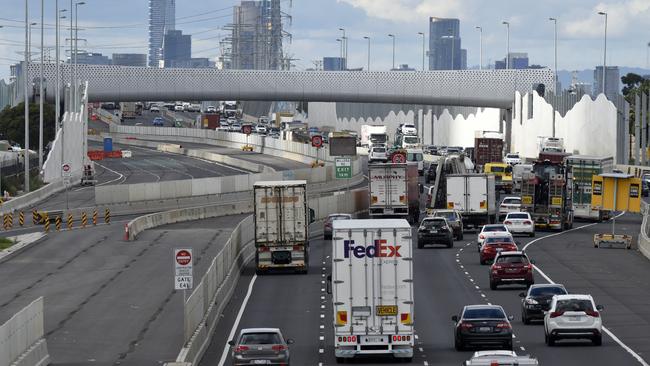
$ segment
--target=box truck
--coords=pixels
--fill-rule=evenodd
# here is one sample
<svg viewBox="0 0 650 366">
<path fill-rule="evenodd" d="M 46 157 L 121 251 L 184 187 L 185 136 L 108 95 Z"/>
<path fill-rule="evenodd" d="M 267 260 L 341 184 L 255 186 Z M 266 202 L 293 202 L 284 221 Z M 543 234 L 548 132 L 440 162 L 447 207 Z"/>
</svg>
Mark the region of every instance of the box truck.
<svg viewBox="0 0 650 366">
<path fill-rule="evenodd" d="M 341 363 L 347 358 L 359 356 L 387 355 L 407 361 L 412 360 L 414 343 L 414 297 L 412 243 L 411 227 L 405 219 L 369 219 L 367 220 L 337 220 L 333 222 L 332 261 L 332 273 L 328 280 L 328 289 L 332 294 L 332 304 L 334 324 L 334 345 L 336 361 Z"/>
<path fill-rule="evenodd" d="M 464 228 L 473 227 L 477 228 L 483 225 L 496 222 L 498 209 L 496 199 L 495 176 L 491 174 L 451 174 L 446 176 L 447 198 L 447 209 L 452 209 L 457 211 L 461 214 Z"/>
<path fill-rule="evenodd" d="M 387 145 L 388 141 L 387 127 L 383 125 L 362 125 L 360 135 L 360 142 L 362 147 L 370 148 L 374 145 Z"/>
<path fill-rule="evenodd" d="M 256 255 L 255 253 L 256 273 L 262 274 L 272 269 L 292 269 L 301 273 L 307 273 L 309 261 L 309 237 L 308 226 L 314 219 L 313 211 L 307 207 L 307 196 L 306 181 L 301 180 L 293 181 L 266 181 L 256 182 L 253 187 L 254 205 L 254 224 Z"/>
<path fill-rule="evenodd" d="M 601 157 L 581 155 L 573 155 L 566 158 L 566 162 L 573 174 L 573 214 L 575 218 L 601 221 L 602 220 L 609 217 L 609 211 L 592 208 L 591 203 L 592 176 L 604 173 L 611 173 L 614 165 L 613 157 Z"/>
<path fill-rule="evenodd" d="M 390 217 L 405 218 L 411 223 L 417 223 L 419 220 L 419 194 L 418 171 L 417 164 L 413 163 L 396 164 L 394 163 L 372 163 L 368 165 L 369 189 L 369 215 L 373 218 L 382 218 Z"/>
</svg>

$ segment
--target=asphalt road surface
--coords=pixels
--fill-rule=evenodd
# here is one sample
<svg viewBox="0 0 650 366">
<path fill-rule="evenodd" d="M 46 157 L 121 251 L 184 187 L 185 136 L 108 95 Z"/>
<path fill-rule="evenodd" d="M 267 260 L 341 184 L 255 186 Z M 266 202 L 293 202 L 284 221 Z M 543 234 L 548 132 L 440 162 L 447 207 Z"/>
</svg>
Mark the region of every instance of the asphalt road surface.
<svg viewBox="0 0 650 366">
<path fill-rule="evenodd" d="M 458 365 L 471 357 L 473 351 L 460 352 L 454 351 L 452 315 L 458 314 L 464 304 L 501 304 L 508 313 L 514 315 L 515 352 L 536 356 L 542 365 L 640 365 L 626 347 L 643 356 L 650 353 L 650 267 L 646 259 L 636 250 L 593 248 L 593 233 L 606 232 L 611 228 L 610 224 L 576 223 L 575 229 L 560 234 L 539 232 L 536 238 L 516 238 L 526 249 L 530 257 L 536 261 L 535 281 L 540 284 L 551 280 L 565 284 L 569 292 L 593 294 L 596 302 L 605 306 L 602 316 L 604 325 L 611 333 L 604 336 L 602 347 L 596 347 L 584 341 L 562 341 L 555 348 L 544 345 L 543 324 L 524 325 L 520 319 L 520 293 L 526 289 L 522 286 L 504 286 L 495 291 L 489 289 L 488 266 L 479 265 L 475 234 L 466 233 L 464 241 L 457 241 L 454 248 L 433 247 L 415 249 L 414 268 L 416 314 L 415 319 L 417 339 L 413 363 L 423 365 Z M 331 243 L 311 239 L 310 270 L 308 275 L 275 275 L 255 276 L 252 263 L 246 268 L 236 292 L 227 308 L 201 365 L 219 365 L 232 330 L 250 327 L 280 327 L 284 335 L 296 341 L 291 347 L 292 363 L 300 365 L 334 364 L 331 299 L 324 291 L 324 280 L 330 272 Z M 633 214 L 617 219 L 617 232 L 638 235 L 640 218 Z M 376 360 L 369 359 L 362 364 L 393 364 L 393 359 Z M 244 310 L 239 323 L 234 323 L 242 306 Z M 252 290 L 248 301 L 244 302 L 249 286 Z M 620 339 L 621 345 L 610 334 Z"/>
</svg>

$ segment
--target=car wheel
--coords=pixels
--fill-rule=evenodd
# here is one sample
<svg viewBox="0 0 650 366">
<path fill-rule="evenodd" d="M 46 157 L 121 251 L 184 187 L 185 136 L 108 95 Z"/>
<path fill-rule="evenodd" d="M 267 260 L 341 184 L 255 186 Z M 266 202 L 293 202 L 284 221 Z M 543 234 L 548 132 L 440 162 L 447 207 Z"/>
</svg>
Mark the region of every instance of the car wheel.
<svg viewBox="0 0 650 366">
<path fill-rule="evenodd" d="M 595 336 L 592 341 L 595 346 L 601 346 L 602 344 L 602 335 L 597 335 L 599 336 Z"/>
<path fill-rule="evenodd" d="M 400 358 L 402 364 L 403 363 L 411 363 L 412 361 L 412 357 L 406 357 L 404 358 Z"/>
<path fill-rule="evenodd" d="M 462 230 L 461 228 L 461 233 L 460 233 L 458 241 L 459 240 L 460 240 L 462 241 L 464 237 Z"/>
<path fill-rule="evenodd" d="M 260 269 L 256 269 L 255 271 L 256 275 L 263 275 L 267 273 L 265 270 Z"/>
<path fill-rule="evenodd" d="M 492 290 L 496 290 L 498 285 L 497 284 L 495 281 L 490 281 L 490 289 Z"/>
<path fill-rule="evenodd" d="M 465 348 L 463 342 L 460 340 L 456 338 L 454 344 L 456 351 L 464 351 Z"/>
<path fill-rule="evenodd" d="M 548 345 L 549 346 L 555 346 L 555 338 L 551 335 L 546 335 L 546 342 Z"/>
<path fill-rule="evenodd" d="M 452 237 L 448 242 L 447 244 L 447 248 L 452 248 L 454 244 L 454 241 Z"/>
<path fill-rule="evenodd" d="M 530 233 L 529 236 L 531 237 L 535 237 L 535 232 L 534 231 Z"/>
<path fill-rule="evenodd" d="M 336 357 L 336 362 L 337 364 L 344 363 L 345 363 L 345 358 L 341 357 Z"/>
<path fill-rule="evenodd" d="M 522 311 L 522 323 L 526 325 L 529 325 L 530 324 L 530 320 L 528 318 L 525 314 L 526 313 Z"/>
<path fill-rule="evenodd" d="M 329 235 L 324 235 L 323 238 L 323 240 L 331 240 L 332 238 L 332 236 L 331 235 L 327 236 Z"/>
<path fill-rule="evenodd" d="M 424 243 L 422 243 L 422 242 L 418 240 L 417 247 L 419 249 L 425 248 L 424 247 Z"/>
<path fill-rule="evenodd" d="M 487 262 L 482 259 L 480 259 L 480 263 L 481 265 L 485 265 Z"/>
<path fill-rule="evenodd" d="M 504 347 L 503 345 L 504 350 L 512 351 L 513 349 L 513 345 L 512 341 L 511 341 L 504 343 Z"/>
</svg>

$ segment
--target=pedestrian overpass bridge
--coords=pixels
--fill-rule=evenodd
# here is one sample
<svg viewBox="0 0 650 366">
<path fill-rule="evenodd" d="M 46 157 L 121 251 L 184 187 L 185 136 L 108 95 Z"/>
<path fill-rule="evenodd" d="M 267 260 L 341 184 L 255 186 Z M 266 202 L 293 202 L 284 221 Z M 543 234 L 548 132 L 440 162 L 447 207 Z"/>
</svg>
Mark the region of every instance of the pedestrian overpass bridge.
<svg viewBox="0 0 650 366">
<path fill-rule="evenodd" d="M 361 72 L 355 71 L 282 71 L 155 68 L 97 65 L 77 65 L 77 80 L 88 81 L 88 102 L 111 101 L 228 100 L 281 101 L 306 101 L 408 104 L 511 108 L 517 91 L 523 94 L 531 91 L 538 84 L 544 84 L 547 90 L 554 90 L 554 73 L 548 69 L 500 70 L 461 70 L 416 72 L 394 71 Z M 44 76 L 47 99 L 53 100 L 56 74 L 55 64 L 44 64 Z M 70 83 L 71 65 L 61 65 L 61 86 Z M 39 80 L 40 64 L 30 64 L 28 80 Z"/>
</svg>

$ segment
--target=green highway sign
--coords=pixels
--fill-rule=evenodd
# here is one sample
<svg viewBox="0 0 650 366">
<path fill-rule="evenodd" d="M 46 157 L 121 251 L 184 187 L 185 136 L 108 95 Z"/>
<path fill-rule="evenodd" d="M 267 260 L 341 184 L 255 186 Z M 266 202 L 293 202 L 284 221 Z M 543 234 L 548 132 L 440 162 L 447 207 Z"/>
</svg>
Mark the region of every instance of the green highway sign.
<svg viewBox="0 0 650 366">
<path fill-rule="evenodd" d="M 352 175 L 352 171 L 351 160 L 350 158 L 335 158 L 335 179 L 351 179 Z"/>
</svg>

